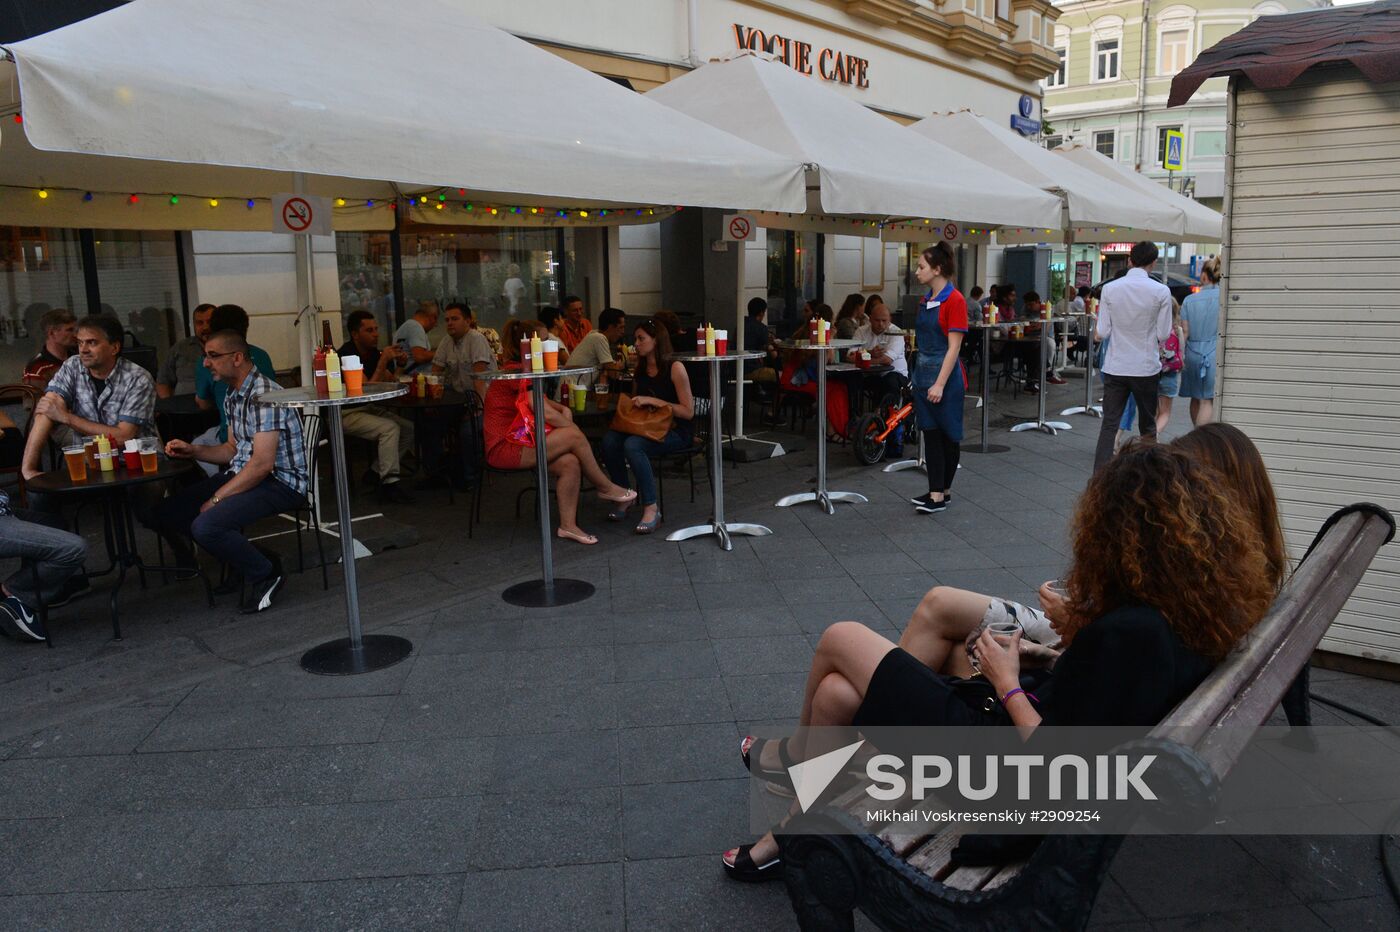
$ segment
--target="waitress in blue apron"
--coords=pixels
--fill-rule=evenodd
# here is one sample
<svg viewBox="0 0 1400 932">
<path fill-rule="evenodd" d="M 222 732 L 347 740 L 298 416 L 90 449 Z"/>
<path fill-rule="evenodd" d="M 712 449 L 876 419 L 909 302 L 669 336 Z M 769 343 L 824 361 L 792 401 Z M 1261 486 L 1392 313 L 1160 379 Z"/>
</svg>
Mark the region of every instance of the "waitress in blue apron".
<svg viewBox="0 0 1400 932">
<path fill-rule="evenodd" d="M 956 261 L 951 247 L 941 242 L 921 253 L 915 273 L 917 280 L 929 290 L 919 306 L 915 324 L 918 350 L 913 378 L 913 400 L 918 426 L 923 435 L 929 494 L 911 499 L 918 513 L 930 514 L 946 510 L 960 455 L 960 444 L 963 438 L 964 394 L 967 380 L 958 354 L 968 328 L 967 306 L 963 296 L 950 282 L 956 271 Z"/>
</svg>

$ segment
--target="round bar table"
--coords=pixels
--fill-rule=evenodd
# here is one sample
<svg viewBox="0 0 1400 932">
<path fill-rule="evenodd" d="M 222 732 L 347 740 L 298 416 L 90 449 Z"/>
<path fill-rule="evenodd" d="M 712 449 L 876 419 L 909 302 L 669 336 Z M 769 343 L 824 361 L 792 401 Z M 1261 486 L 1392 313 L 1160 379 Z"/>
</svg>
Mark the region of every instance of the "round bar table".
<svg viewBox="0 0 1400 932">
<path fill-rule="evenodd" d="M 1012 325 L 998 322 L 990 323 L 972 323 L 972 327 L 981 331 L 981 405 L 980 440 L 978 444 L 964 444 L 961 448 L 962 452 L 990 454 L 1006 452 L 1011 448 L 1005 445 L 989 443 L 991 385 L 990 380 L 991 335 L 994 330 L 1008 330 Z"/>
<path fill-rule="evenodd" d="M 1086 388 L 1084 405 L 1066 408 L 1060 412 L 1061 416 L 1080 414 L 1097 418 L 1102 417 L 1102 407 L 1093 403 L 1093 383 L 1096 328 L 1097 315 L 1086 313 L 1071 315 L 1084 321 L 1088 339 L 1084 371 Z"/>
<path fill-rule="evenodd" d="M 547 371 L 510 371 L 502 370 L 474 373 L 473 378 L 485 381 L 503 380 L 510 381 L 527 380 L 530 384 L 535 423 L 536 485 L 541 540 L 542 578 L 510 586 L 502 595 L 503 600 L 512 605 L 535 608 L 566 605 L 587 599 L 594 594 L 595 587 L 586 581 L 566 578 L 555 578 L 553 570 L 551 528 L 552 523 L 549 500 L 548 463 L 544 430 L 539 427 L 545 423 L 545 383 L 549 380 L 595 373 L 594 367 L 573 367 Z"/>
<path fill-rule="evenodd" d="M 1055 321 L 1054 317 L 1044 317 L 1041 322 L 1041 330 L 1038 336 L 1039 342 L 1039 383 L 1037 417 L 1035 421 L 1023 422 L 1010 428 L 1012 433 L 1030 430 L 1038 430 L 1054 436 L 1058 430 L 1072 430 L 1072 425 L 1061 421 L 1046 421 L 1046 371 L 1048 362 L 1045 351 L 1046 331 L 1049 330 L 1053 336 Z"/>
<path fill-rule="evenodd" d="M 332 470 L 337 500 L 347 621 L 349 637 L 326 642 L 306 652 L 300 660 L 303 670 L 322 675 L 345 675 L 367 673 L 390 666 L 406 658 L 412 651 L 412 643 L 404 638 L 388 635 L 362 635 L 342 421 L 342 408 L 387 400 L 406 393 L 406 387 L 396 383 L 365 383 L 361 395 L 347 395 L 344 391 L 322 396 L 312 388 L 281 389 L 262 394 L 255 399 L 257 403 L 274 407 L 320 410 L 325 408 L 332 459 Z"/>
<path fill-rule="evenodd" d="M 833 339 L 828 343 L 819 346 L 806 341 L 786 340 L 776 344 L 781 348 L 817 351 L 818 390 L 816 404 L 818 419 L 818 440 L 817 485 L 813 491 L 792 494 L 782 498 L 776 503 L 776 507 L 787 507 L 806 502 L 815 502 L 829 514 L 835 514 L 834 502 L 864 503 L 869 500 L 859 493 L 839 491 L 829 491 L 826 486 L 827 459 L 826 438 L 827 350 L 844 350 L 864 346 L 863 341 L 847 339 Z"/>
<path fill-rule="evenodd" d="M 722 550 L 729 551 L 733 549 L 731 535 L 764 536 L 773 534 L 770 528 L 756 524 L 727 522 L 725 517 L 722 475 L 722 442 L 720 365 L 725 362 L 761 358 L 764 354 L 760 352 L 732 352 L 721 355 L 708 355 L 693 353 L 677 353 L 668 358 L 689 362 L 702 362 L 708 364 L 710 388 L 710 434 L 709 443 L 713 513 L 709 523 L 683 528 L 668 535 L 666 539 L 674 543 L 701 536 L 715 535 Z"/>
</svg>

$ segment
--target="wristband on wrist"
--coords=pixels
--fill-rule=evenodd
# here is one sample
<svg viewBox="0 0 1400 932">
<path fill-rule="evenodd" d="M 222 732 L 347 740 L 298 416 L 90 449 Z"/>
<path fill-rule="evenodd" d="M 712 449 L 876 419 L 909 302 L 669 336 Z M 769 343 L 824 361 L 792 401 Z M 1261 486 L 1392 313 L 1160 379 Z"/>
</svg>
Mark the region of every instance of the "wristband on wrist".
<svg viewBox="0 0 1400 932">
<path fill-rule="evenodd" d="M 1012 698 L 1018 694 L 1025 696 L 1030 702 L 1037 702 L 1033 694 L 1020 687 L 1016 687 L 1005 693 L 1001 698 L 1003 706 Z"/>
</svg>

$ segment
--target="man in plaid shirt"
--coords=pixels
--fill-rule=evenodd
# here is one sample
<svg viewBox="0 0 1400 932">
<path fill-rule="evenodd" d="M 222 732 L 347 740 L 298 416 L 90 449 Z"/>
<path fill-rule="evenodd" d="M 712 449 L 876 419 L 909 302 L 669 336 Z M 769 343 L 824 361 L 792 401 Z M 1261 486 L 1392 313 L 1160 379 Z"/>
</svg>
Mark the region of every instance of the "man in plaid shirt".
<svg viewBox="0 0 1400 932">
<path fill-rule="evenodd" d="M 172 439 L 164 449 L 171 458 L 195 459 L 222 467 L 215 475 L 185 488 L 161 503 L 156 520 L 163 536 L 171 541 L 182 563 L 192 564 L 194 559 L 184 539 L 190 538 L 236 572 L 245 591 L 240 608 L 246 615 L 266 610 L 284 579 L 279 557 L 254 546 L 241 531 L 258 519 L 291 510 L 304 503 L 309 479 L 300 418 L 293 410 L 260 405 L 255 400 L 259 395 L 281 388 L 255 368 L 246 339 L 236 331 L 226 330 L 211 334 L 206 343 L 204 365 L 229 388 L 224 404 L 229 430 L 227 441 L 216 446 L 198 446 Z"/>
</svg>

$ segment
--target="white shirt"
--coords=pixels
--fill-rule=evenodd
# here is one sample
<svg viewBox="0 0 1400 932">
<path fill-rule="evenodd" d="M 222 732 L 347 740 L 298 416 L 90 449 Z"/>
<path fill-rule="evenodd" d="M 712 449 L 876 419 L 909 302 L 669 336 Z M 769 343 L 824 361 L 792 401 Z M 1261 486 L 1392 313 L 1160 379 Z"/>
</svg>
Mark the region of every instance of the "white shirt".
<svg viewBox="0 0 1400 932">
<path fill-rule="evenodd" d="M 893 370 L 906 378 L 909 377 L 903 332 L 892 323 L 883 334 L 875 335 L 869 323 L 858 328 L 852 338 L 863 341 L 863 350 L 872 351 L 878 348 L 890 357 Z"/>
<path fill-rule="evenodd" d="M 1152 279 L 1143 268 L 1132 268 L 1124 277 L 1103 286 L 1096 333 L 1101 340 L 1111 338 L 1102 369 L 1105 374 L 1121 376 L 1154 376 L 1161 372 L 1159 346 L 1171 333 L 1173 301 L 1168 287 Z"/>
</svg>

